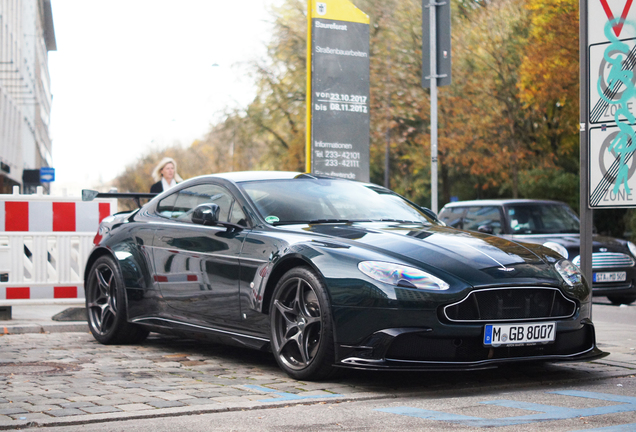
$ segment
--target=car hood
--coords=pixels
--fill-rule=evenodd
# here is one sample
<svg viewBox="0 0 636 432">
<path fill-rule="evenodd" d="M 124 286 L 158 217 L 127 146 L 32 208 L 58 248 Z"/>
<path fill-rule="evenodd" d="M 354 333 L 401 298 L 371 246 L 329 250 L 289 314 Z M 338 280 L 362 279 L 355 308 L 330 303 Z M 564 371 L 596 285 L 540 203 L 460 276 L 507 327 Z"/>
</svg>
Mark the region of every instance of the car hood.
<svg viewBox="0 0 636 432">
<path fill-rule="evenodd" d="M 417 224 L 361 223 L 351 224 L 324 224 L 296 226 L 298 230 L 328 237 L 350 248 L 360 248 L 365 249 L 364 257 L 373 260 L 388 260 L 392 258 L 437 273 L 442 272 L 475 285 L 486 285 L 501 282 L 504 278 L 508 284 L 511 279 L 518 279 L 520 283 L 537 283 L 537 279 L 542 279 L 549 283 L 554 283 L 556 275 L 548 261 L 557 261 L 551 251 L 529 245 L 524 245 L 495 236 L 458 230 L 438 225 L 428 226 Z"/>
</svg>

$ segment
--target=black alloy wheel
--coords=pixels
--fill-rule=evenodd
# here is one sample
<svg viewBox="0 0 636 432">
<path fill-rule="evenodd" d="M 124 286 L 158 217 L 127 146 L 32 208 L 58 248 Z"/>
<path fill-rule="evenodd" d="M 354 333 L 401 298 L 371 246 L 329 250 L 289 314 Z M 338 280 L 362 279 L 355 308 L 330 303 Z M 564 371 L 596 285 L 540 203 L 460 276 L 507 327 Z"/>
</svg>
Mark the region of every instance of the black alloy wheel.
<svg viewBox="0 0 636 432">
<path fill-rule="evenodd" d="M 296 379 L 323 379 L 333 376 L 337 370 L 333 367 L 335 357 L 332 321 L 328 297 L 323 284 L 316 274 L 306 267 L 298 267 L 287 272 L 278 283 L 275 289 L 270 309 L 272 349 L 279 365 L 287 374 Z"/>
<path fill-rule="evenodd" d="M 86 306 L 89 328 L 95 339 L 102 344 L 114 344 L 137 343 L 143 341 L 147 336 L 149 332 L 141 327 L 127 322 L 126 312 L 124 283 L 118 266 L 111 256 L 102 256 L 96 260 L 90 270 L 87 280 L 87 285 L 85 289 Z"/>
</svg>

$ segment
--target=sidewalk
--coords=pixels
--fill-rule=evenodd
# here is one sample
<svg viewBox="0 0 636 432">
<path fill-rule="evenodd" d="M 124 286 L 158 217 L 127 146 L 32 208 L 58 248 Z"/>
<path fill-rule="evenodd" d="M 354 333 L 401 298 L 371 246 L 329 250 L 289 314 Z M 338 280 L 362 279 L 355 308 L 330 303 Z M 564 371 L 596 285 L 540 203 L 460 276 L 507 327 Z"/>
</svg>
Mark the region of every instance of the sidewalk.
<svg viewBox="0 0 636 432">
<path fill-rule="evenodd" d="M 26 305 L 12 306 L 12 320 L 0 320 L 0 334 L 52 333 L 69 332 L 88 332 L 88 326 L 82 312 L 78 310 L 82 306 L 78 305 Z"/>
</svg>

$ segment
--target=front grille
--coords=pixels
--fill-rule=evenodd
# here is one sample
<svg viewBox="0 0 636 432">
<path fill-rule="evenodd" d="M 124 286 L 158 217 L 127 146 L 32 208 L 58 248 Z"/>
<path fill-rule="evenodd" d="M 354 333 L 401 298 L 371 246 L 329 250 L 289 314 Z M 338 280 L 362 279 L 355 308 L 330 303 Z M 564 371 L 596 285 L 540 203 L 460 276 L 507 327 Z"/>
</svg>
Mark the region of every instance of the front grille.
<svg viewBox="0 0 636 432">
<path fill-rule="evenodd" d="M 564 297 L 560 290 L 553 288 L 492 288 L 473 291 L 465 298 L 459 302 L 443 307 L 444 314 L 447 319 L 454 322 L 489 322 L 511 320 L 532 320 L 548 318 L 565 318 L 573 316 L 576 310 L 577 304 L 573 301 Z"/>
<path fill-rule="evenodd" d="M 593 269 L 597 269 L 621 267 L 633 267 L 636 263 L 632 257 L 623 253 L 614 253 L 606 252 L 604 253 L 593 253 L 592 258 L 592 265 Z M 576 256 L 572 261 L 576 266 L 580 267 L 580 256 Z"/>
<path fill-rule="evenodd" d="M 525 346 L 516 346 L 484 347 L 483 342 L 483 336 L 466 338 L 432 338 L 420 333 L 410 333 L 397 336 L 392 343 L 385 356 L 387 359 L 415 361 L 472 362 L 499 359 L 554 355 L 570 355 L 582 352 L 594 346 L 594 336 L 590 326 L 585 326 L 578 330 L 558 334 L 554 343 Z"/>
</svg>

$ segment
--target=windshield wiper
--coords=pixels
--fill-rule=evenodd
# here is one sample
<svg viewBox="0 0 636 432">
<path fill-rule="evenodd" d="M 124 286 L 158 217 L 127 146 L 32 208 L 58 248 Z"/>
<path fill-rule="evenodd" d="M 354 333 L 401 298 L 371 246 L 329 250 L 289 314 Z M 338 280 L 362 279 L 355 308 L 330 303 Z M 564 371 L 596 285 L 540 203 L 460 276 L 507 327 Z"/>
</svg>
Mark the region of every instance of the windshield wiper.
<svg viewBox="0 0 636 432">
<path fill-rule="evenodd" d="M 281 225 L 298 225 L 302 224 L 313 225 L 335 223 L 343 223 L 366 222 L 372 222 L 368 219 L 313 219 L 311 220 L 285 221 L 281 221 L 275 222 L 272 225 L 276 226 Z"/>
<path fill-rule="evenodd" d="M 272 223 L 276 226 L 279 225 L 302 224 L 325 224 L 348 223 L 373 222 L 391 222 L 409 224 L 430 225 L 430 223 L 425 221 L 404 220 L 398 219 L 387 218 L 377 219 L 349 219 L 327 218 L 322 219 L 315 219 L 307 221 L 282 221 Z"/>
<path fill-rule="evenodd" d="M 290 225 L 301 224 L 305 224 L 308 222 L 304 221 L 276 221 L 278 222 L 274 222 L 271 224 L 275 226 L 284 225 Z"/>
<path fill-rule="evenodd" d="M 272 223 L 276 226 L 281 225 L 306 224 L 320 224 L 341 223 L 345 223 L 368 222 L 372 221 L 368 219 L 354 219 L 356 220 L 348 219 L 339 219 L 335 218 L 331 219 L 326 218 L 324 219 L 305 220 L 293 221 L 280 221 Z"/>
<path fill-rule="evenodd" d="M 306 223 L 311 224 L 319 224 L 340 223 L 346 223 L 367 222 L 371 222 L 371 220 L 367 219 L 339 219 L 335 218 L 331 219 L 326 218 L 328 219 L 317 219 L 311 220 Z"/>
<path fill-rule="evenodd" d="M 394 222 L 398 223 L 417 224 L 429 224 L 426 222 L 422 221 L 404 220 L 387 218 L 383 218 L 376 221 L 383 222 Z"/>
</svg>

